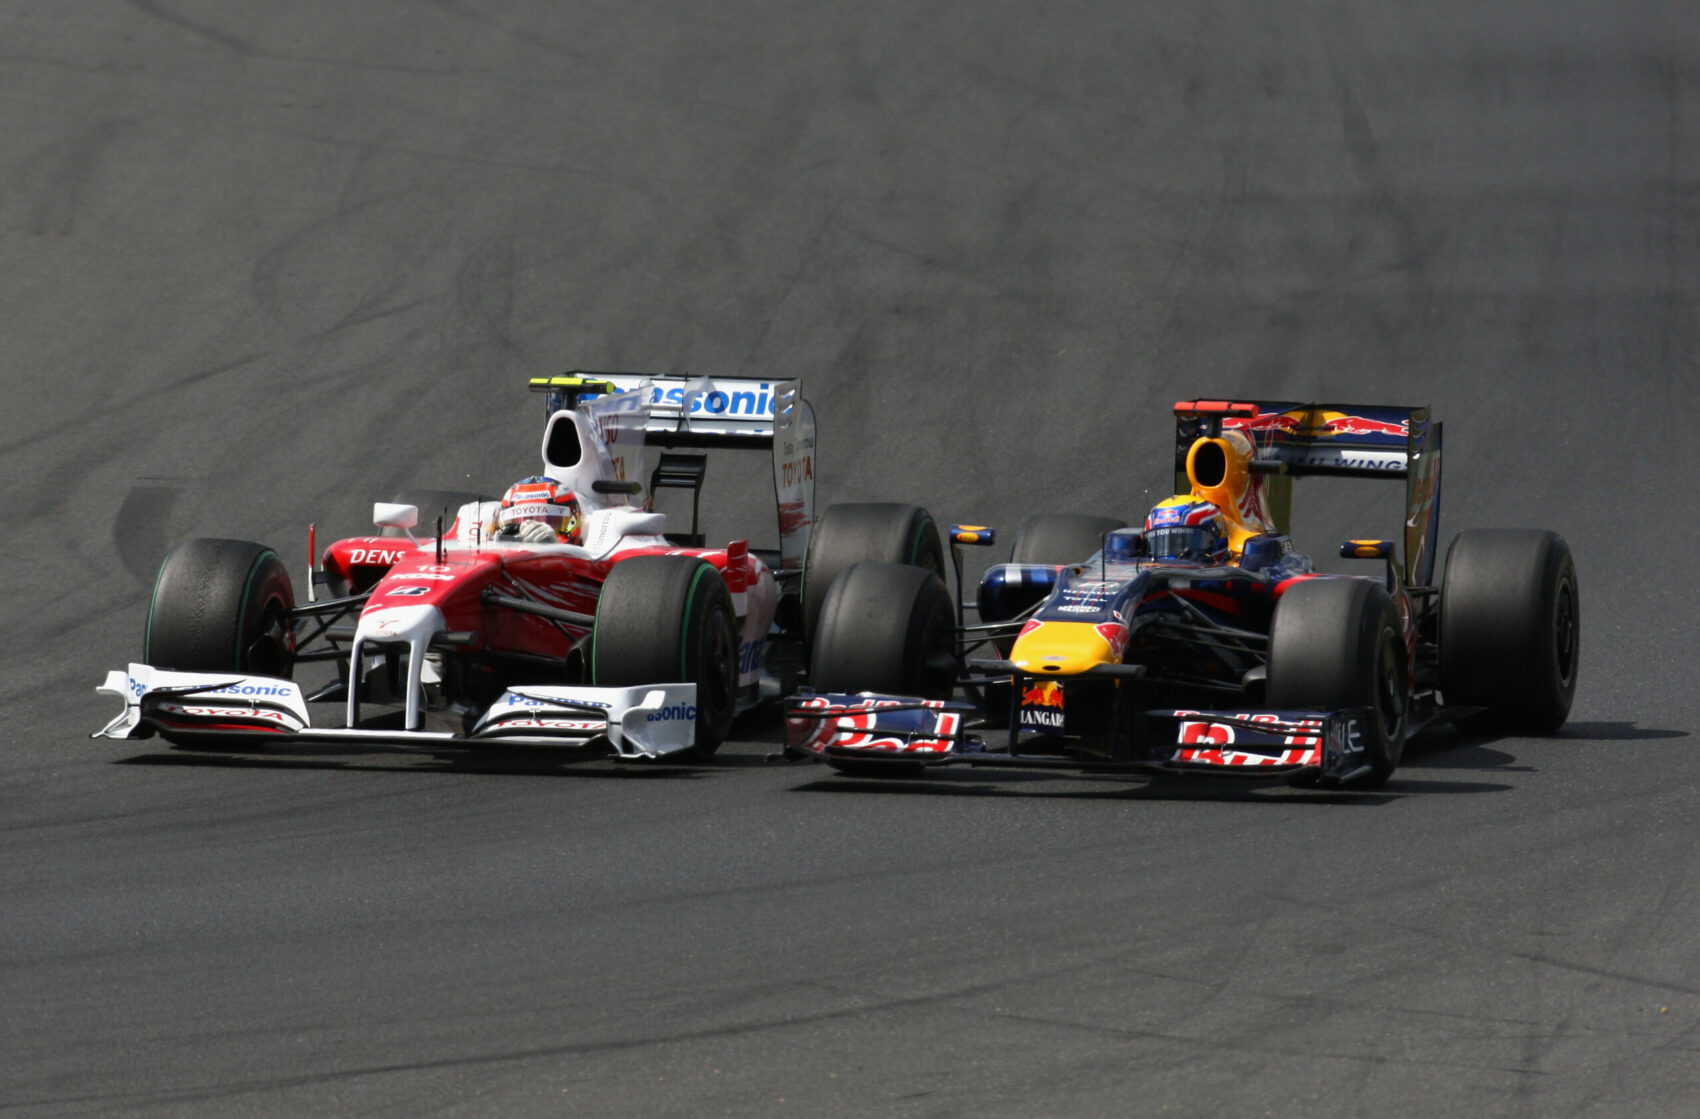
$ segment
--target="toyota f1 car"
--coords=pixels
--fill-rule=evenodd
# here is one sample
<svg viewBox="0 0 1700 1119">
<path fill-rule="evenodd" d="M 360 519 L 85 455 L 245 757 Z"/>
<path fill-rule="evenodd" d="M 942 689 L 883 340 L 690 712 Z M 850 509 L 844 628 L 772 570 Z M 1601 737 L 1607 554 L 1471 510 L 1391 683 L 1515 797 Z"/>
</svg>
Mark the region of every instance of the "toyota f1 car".
<svg viewBox="0 0 1700 1119">
<path fill-rule="evenodd" d="M 1031 516 L 1018 528 L 1009 563 L 988 568 L 970 605 L 961 590 L 962 546 L 993 543 L 991 528 L 956 525 L 951 534 L 958 598 L 935 573 L 869 562 L 846 568 L 823 593 L 812 633 L 812 685 L 788 703 L 787 752 L 862 775 L 911 774 L 950 764 L 1282 778 L 1296 784 L 1380 784 L 1396 769 L 1407 739 L 1427 725 L 1469 718 L 1521 733 L 1551 733 L 1566 720 L 1576 685 L 1580 599 L 1575 565 L 1563 538 L 1546 531 L 1466 531 L 1454 538 L 1440 585 L 1433 581 L 1439 509 L 1442 427 L 1425 408 L 1194 400 L 1175 405 L 1177 499 L 1160 506 L 1144 530 L 1107 517 Z M 1380 576 L 1321 575 L 1287 534 L 1293 480 L 1315 474 L 1404 480 L 1404 541 L 1347 540 L 1339 554 L 1382 563 Z M 1225 525 L 1220 551 L 1187 550 L 1178 508 L 1169 527 L 1156 528 L 1170 505 L 1192 506 Z"/>
<path fill-rule="evenodd" d="M 157 734 L 176 745 L 237 748 L 295 742 L 350 742 L 432 749 L 485 745 L 569 747 L 587 755 L 631 759 L 710 755 L 737 713 L 788 688 L 770 675 L 796 637 L 773 623 L 798 594 L 813 515 L 814 420 L 797 381 L 602 374 L 534 378 L 530 388 L 547 396 L 541 477 L 531 489 L 573 494 L 571 534 L 492 534 L 502 503 L 441 491 L 375 506 L 374 520 L 387 534 L 336 540 L 318 557 L 308 526 L 309 601 L 298 603 L 286 568 L 272 549 L 244 541 L 189 539 L 166 558 L 153 589 L 141 663 L 111 673 L 99 691 L 122 700 L 124 710 L 95 737 L 142 738 Z M 696 521 L 709 448 L 772 447 L 780 538 L 778 551 L 758 555 L 742 540 L 707 548 Z M 691 491 L 690 531 L 668 533 L 665 514 L 653 511 L 652 493 L 667 486 Z M 297 665 L 334 663 L 337 676 L 309 695 L 293 677 Z M 342 703 L 342 725 L 312 726 L 308 701 Z M 414 537 L 425 502 L 435 521 L 434 536 Z"/>
</svg>

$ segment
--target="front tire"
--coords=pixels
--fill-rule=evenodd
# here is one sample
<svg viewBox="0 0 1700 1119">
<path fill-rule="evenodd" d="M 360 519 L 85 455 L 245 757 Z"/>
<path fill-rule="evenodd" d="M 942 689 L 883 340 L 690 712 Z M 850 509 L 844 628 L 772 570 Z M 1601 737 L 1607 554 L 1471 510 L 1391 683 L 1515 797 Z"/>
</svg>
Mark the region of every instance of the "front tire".
<svg viewBox="0 0 1700 1119">
<path fill-rule="evenodd" d="M 947 700 L 954 689 L 956 676 L 954 608 L 946 585 L 936 574 L 923 568 L 898 564 L 858 563 L 843 571 L 834 581 L 822 605 L 814 644 L 812 682 L 817 691 L 847 693 L 868 692 Z M 926 775 L 923 763 L 891 760 L 829 759 L 827 765 L 848 776 L 871 778 L 913 778 Z"/>
<path fill-rule="evenodd" d="M 279 557 L 270 549 L 253 542 L 222 539 L 191 539 L 177 546 L 165 559 L 155 582 L 144 639 L 143 661 L 151 666 L 175 670 L 243 673 L 289 678 L 294 662 L 294 638 L 290 615 L 295 605 L 292 583 Z"/>
<path fill-rule="evenodd" d="M 1409 663 L 1397 609 L 1385 589 L 1365 579 L 1321 578 L 1299 582 L 1281 596 L 1271 628 L 1266 694 L 1269 707 L 1329 710 L 1368 708 L 1372 714 L 1363 730 L 1364 762 L 1371 768 L 1364 784 L 1383 784 L 1400 763 L 1408 724 L 1409 700 Z"/>
<path fill-rule="evenodd" d="M 866 691 L 943 700 L 951 696 L 956 680 L 954 608 L 947 588 L 937 575 L 920 567 L 862 562 L 849 568 L 835 579 L 823 602 L 813 648 L 811 683 L 817 691 L 851 693 Z"/>
<path fill-rule="evenodd" d="M 592 682 L 599 686 L 631 686 L 678 681 L 697 684 L 697 712 L 694 754 L 702 759 L 712 755 L 728 735 L 736 709 L 738 650 L 733 604 L 720 571 L 695 556 L 635 556 L 613 565 L 599 595 L 591 652 Z"/>
<path fill-rule="evenodd" d="M 1485 707 L 1485 722 L 1497 729 L 1519 734 L 1541 735 L 1553 733 L 1566 721 L 1575 693 L 1579 655 L 1579 591 L 1574 561 L 1565 540 L 1553 532 L 1536 530 L 1473 530 L 1459 533 L 1449 550 L 1440 602 L 1440 642 L 1442 689 L 1447 704 Z"/>
<path fill-rule="evenodd" d="M 865 562 L 914 566 L 945 579 L 944 551 L 936 524 L 925 510 L 913 505 L 893 503 L 851 503 L 828 506 L 812 527 L 800 594 L 805 648 L 812 646 L 817 620 L 835 578 L 852 565 Z"/>
</svg>

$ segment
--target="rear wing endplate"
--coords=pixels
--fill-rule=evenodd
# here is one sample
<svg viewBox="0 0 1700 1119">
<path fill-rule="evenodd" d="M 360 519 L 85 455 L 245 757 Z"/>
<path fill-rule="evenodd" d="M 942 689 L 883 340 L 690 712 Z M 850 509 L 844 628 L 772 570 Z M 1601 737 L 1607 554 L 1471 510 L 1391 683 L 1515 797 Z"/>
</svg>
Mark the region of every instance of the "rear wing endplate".
<svg viewBox="0 0 1700 1119">
<path fill-rule="evenodd" d="M 1251 440 L 1257 450 L 1251 467 L 1256 473 L 1272 475 L 1270 490 L 1278 527 L 1287 531 L 1288 478 L 1312 475 L 1404 479 L 1406 483 L 1404 578 L 1407 585 L 1432 585 L 1439 509 L 1442 424 L 1432 420 L 1428 407 L 1275 401 L 1193 400 L 1175 404 L 1177 493 L 1186 490 L 1186 455 L 1196 438 L 1236 430 Z"/>
</svg>

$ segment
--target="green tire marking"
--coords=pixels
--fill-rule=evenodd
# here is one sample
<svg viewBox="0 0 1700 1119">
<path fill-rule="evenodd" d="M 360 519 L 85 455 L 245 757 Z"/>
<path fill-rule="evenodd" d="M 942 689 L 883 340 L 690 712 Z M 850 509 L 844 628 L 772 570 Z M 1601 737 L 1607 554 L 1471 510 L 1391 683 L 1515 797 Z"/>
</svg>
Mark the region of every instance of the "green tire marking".
<svg viewBox="0 0 1700 1119">
<path fill-rule="evenodd" d="M 239 606 L 235 639 L 235 652 L 234 663 L 238 671 L 247 671 L 247 666 L 243 663 L 242 630 L 252 586 L 266 557 L 271 556 L 275 558 L 275 553 L 269 549 L 263 549 L 252 562 Z"/>
<path fill-rule="evenodd" d="M 685 605 L 685 609 L 681 624 L 681 667 L 680 682 L 689 682 L 688 671 L 688 657 L 689 653 L 688 632 L 696 593 L 704 573 L 717 573 L 709 564 L 701 563 L 693 576 Z"/>
<path fill-rule="evenodd" d="M 163 577 L 166 565 L 171 558 L 169 554 L 161 564 L 160 569 L 156 576 L 153 592 L 150 598 L 147 620 L 145 625 L 143 658 L 145 662 L 151 664 L 153 660 L 151 649 L 151 629 L 161 581 Z"/>
<path fill-rule="evenodd" d="M 923 512 L 923 516 L 918 523 L 916 532 L 913 538 L 909 562 L 910 566 L 917 566 L 927 526 L 933 525 L 933 521 L 929 514 Z"/>
<path fill-rule="evenodd" d="M 590 678 L 592 686 L 597 686 L 599 682 L 599 676 L 596 651 L 597 645 L 597 638 L 600 628 L 600 608 L 602 600 L 602 590 L 605 585 L 606 579 L 602 587 L 598 588 L 597 610 L 591 632 L 590 649 Z"/>
</svg>

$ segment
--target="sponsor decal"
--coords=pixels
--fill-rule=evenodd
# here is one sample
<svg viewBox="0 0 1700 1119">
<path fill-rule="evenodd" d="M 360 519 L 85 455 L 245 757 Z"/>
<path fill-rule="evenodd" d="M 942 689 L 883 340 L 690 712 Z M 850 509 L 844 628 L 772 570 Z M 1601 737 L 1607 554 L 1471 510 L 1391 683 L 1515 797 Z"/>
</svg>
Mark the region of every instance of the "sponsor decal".
<svg viewBox="0 0 1700 1119">
<path fill-rule="evenodd" d="M 697 713 L 696 706 L 683 703 L 678 703 L 646 713 L 646 722 L 652 723 L 685 720 L 695 720 Z"/>
<path fill-rule="evenodd" d="M 1227 418 L 1222 425 L 1227 429 L 1279 432 L 1314 439 L 1342 436 L 1378 436 L 1404 439 L 1408 434 L 1408 421 L 1388 422 L 1332 411 L 1315 412 L 1300 410 L 1282 413 L 1265 413 L 1252 418 Z"/>
<path fill-rule="evenodd" d="M 773 414 L 773 402 L 770 383 L 763 382 L 756 388 L 727 392 L 717 389 L 704 393 L 693 393 L 689 405 L 689 414 L 751 418 L 771 418 Z M 684 408 L 685 390 L 682 386 L 667 388 L 652 386 L 649 404 Z"/>
<path fill-rule="evenodd" d="M 1408 436 L 1408 421 L 1394 423 L 1380 421 L 1365 417 L 1350 415 L 1342 415 L 1335 418 L 1325 419 L 1323 426 L 1328 435 L 1341 436 L 1353 436 L 1376 435 L 1403 439 Z"/>
<path fill-rule="evenodd" d="M 293 694 L 293 689 L 289 686 L 244 683 L 199 694 L 211 696 L 221 695 L 242 696 L 288 696 Z"/>
<path fill-rule="evenodd" d="M 1358 720 L 1350 718 L 1338 724 L 1335 731 L 1336 741 L 1335 745 L 1344 753 L 1354 755 L 1361 754 L 1365 748 L 1362 738 L 1362 732 L 1358 725 Z M 1314 743 L 1315 739 L 1308 740 Z"/>
<path fill-rule="evenodd" d="M 357 564 L 371 564 L 392 565 L 402 559 L 408 553 L 404 551 L 373 548 L 357 548 L 350 551 L 348 563 Z"/>
<path fill-rule="evenodd" d="M 1064 698 L 1062 686 L 1054 681 L 1040 681 L 1022 689 L 1020 724 L 1024 729 L 1047 730 L 1061 730 L 1064 725 Z"/>
<path fill-rule="evenodd" d="M 600 701 L 584 699 L 558 700 L 545 700 L 508 692 L 503 695 L 503 703 L 509 707 L 557 707 L 564 703 L 570 703 L 576 706 L 585 706 L 606 709 L 612 708 L 610 703 Z"/>
<path fill-rule="evenodd" d="M 575 719 L 551 719 L 532 717 L 503 720 L 499 725 L 502 729 L 519 728 L 531 728 L 553 730 L 592 731 L 600 731 L 606 729 L 606 723 L 602 721 Z"/>
<path fill-rule="evenodd" d="M 1404 471 L 1405 465 L 1402 455 L 1379 455 L 1374 457 L 1335 453 L 1307 455 L 1302 461 L 1301 465 L 1332 467 L 1347 469 L 1393 471 Z"/>
<path fill-rule="evenodd" d="M 707 392 L 691 392 L 689 414 L 734 418 L 771 419 L 773 415 L 772 383 L 762 382 L 755 386 L 727 391 L 713 389 Z M 684 409 L 687 386 L 665 387 L 652 384 L 648 401 L 649 405 Z M 627 390 L 616 387 L 615 394 L 622 394 Z"/>
<path fill-rule="evenodd" d="M 405 597 L 422 596 L 430 593 L 431 589 L 429 586 L 417 585 L 406 585 L 388 589 L 384 593 L 389 596 L 398 597 Z"/>
<path fill-rule="evenodd" d="M 1179 744 L 1187 746 L 1222 746 L 1235 742 L 1234 727 L 1214 723 L 1195 721 L 1185 721 L 1180 724 L 1179 733 Z"/>
<path fill-rule="evenodd" d="M 288 722 L 289 718 L 284 712 L 255 708 L 234 710 L 228 707 L 215 707 L 166 703 L 161 703 L 160 710 L 168 713 L 216 717 L 235 717 L 263 719 L 278 722 Z"/>
<path fill-rule="evenodd" d="M 847 714 L 828 720 L 815 720 L 795 717 L 788 719 L 787 738 L 793 747 L 820 753 L 828 746 L 884 753 L 939 755 L 950 753 L 961 722 L 960 714 L 936 709 L 942 708 L 942 701 L 921 701 L 922 711 L 902 711 L 889 716 L 901 724 L 912 724 L 916 737 L 894 737 L 888 729 L 884 736 L 876 735 L 880 709 L 908 705 L 911 701 L 885 700 L 868 700 L 849 705 Z M 803 708 L 820 708 L 833 706 L 832 700 L 818 695 L 801 704 Z"/>
<path fill-rule="evenodd" d="M 778 517 L 779 529 L 782 536 L 790 536 L 801 530 L 809 522 L 805 502 L 798 502 L 783 502 L 778 505 Z"/>
<path fill-rule="evenodd" d="M 1100 613 L 1104 608 L 1101 600 L 1097 602 L 1088 602 L 1073 604 L 1066 604 L 1056 608 L 1056 612 L 1063 613 Z"/>
<path fill-rule="evenodd" d="M 1124 651 L 1129 640 L 1130 632 L 1128 628 L 1118 622 L 1107 622 L 1095 626 L 1096 630 L 1105 640 L 1109 645 L 1112 656 L 1119 659 Z"/>
<path fill-rule="evenodd" d="M 812 466 L 812 456 L 807 456 L 800 460 L 782 462 L 781 467 L 782 485 L 788 488 L 813 479 Z"/>
<path fill-rule="evenodd" d="M 1039 707 L 1050 707 L 1060 709 L 1064 706 L 1062 687 L 1057 681 L 1041 681 L 1023 689 L 1022 701 L 1023 705 Z"/>
<path fill-rule="evenodd" d="M 741 643 L 738 672 L 740 676 L 747 675 L 759 669 L 767 641 L 761 640 Z"/>
</svg>

